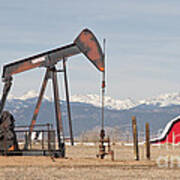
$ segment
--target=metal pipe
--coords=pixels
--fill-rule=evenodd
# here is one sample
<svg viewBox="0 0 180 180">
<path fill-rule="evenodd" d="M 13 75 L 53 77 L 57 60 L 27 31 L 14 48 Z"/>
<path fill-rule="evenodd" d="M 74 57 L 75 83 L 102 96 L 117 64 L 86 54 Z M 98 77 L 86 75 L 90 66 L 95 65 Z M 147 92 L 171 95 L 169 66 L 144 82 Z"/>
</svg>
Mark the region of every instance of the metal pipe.
<svg viewBox="0 0 180 180">
<path fill-rule="evenodd" d="M 105 91 L 105 85 L 106 87 L 105 80 L 105 68 L 104 71 L 102 73 L 102 123 L 101 127 L 102 125 L 102 130 L 104 130 L 104 105 Z M 105 67 L 105 44 L 106 42 L 104 38 L 103 43 L 104 48 L 103 52 L 104 51 L 103 55 L 103 59 L 104 69 Z"/>
</svg>

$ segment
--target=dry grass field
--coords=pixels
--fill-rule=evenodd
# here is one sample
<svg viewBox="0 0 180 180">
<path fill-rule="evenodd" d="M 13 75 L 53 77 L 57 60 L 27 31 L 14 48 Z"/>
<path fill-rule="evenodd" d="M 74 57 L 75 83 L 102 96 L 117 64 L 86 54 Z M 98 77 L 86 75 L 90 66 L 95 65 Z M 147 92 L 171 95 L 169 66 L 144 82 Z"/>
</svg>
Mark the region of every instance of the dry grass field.
<svg viewBox="0 0 180 180">
<path fill-rule="evenodd" d="M 89 146 L 79 145 L 73 147 L 67 146 L 66 150 L 66 154 L 67 158 L 63 159 L 55 159 L 54 163 L 50 157 L 0 157 L 0 180 L 36 180 L 40 179 L 45 180 L 54 180 L 63 179 L 71 180 L 75 179 L 82 180 L 100 179 L 105 180 L 113 179 L 117 180 L 122 179 L 165 179 L 180 179 L 180 168 L 177 161 L 174 161 L 172 165 L 171 162 L 170 157 L 180 157 L 180 147 L 178 146 L 174 149 L 171 147 L 154 147 L 151 148 L 151 160 L 146 160 L 145 156 L 143 152 L 145 150 L 143 146 L 140 147 L 140 156 L 141 160 L 137 161 L 133 160 L 133 151 L 131 146 L 125 146 L 115 145 L 112 147 L 115 153 L 115 161 L 111 161 L 110 157 L 107 156 L 104 160 L 97 159 L 96 154 L 99 146 Z M 168 158 L 168 165 L 165 161 L 161 161 L 161 166 L 165 167 L 158 167 L 157 160 L 159 156 Z M 168 167 L 164 166 L 167 165 Z"/>
</svg>

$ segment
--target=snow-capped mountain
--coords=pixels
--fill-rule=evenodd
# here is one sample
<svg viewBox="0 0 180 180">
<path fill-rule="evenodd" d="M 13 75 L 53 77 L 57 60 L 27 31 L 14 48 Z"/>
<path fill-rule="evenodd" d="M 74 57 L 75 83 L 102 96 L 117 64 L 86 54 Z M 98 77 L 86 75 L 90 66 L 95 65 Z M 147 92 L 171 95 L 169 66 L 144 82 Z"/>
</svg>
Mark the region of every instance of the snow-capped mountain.
<svg viewBox="0 0 180 180">
<path fill-rule="evenodd" d="M 11 95 L 11 93 L 8 97 L 9 100 L 15 99 L 20 100 L 25 100 L 34 98 L 38 97 L 38 93 L 36 91 L 32 90 L 29 91 L 23 95 L 19 97 L 17 96 Z M 44 96 L 44 99 L 51 101 L 51 98 L 47 97 L 49 96 Z"/>
<path fill-rule="evenodd" d="M 105 99 L 105 103 L 104 103 L 106 107 L 106 108 L 111 109 L 123 110 L 124 109 L 129 109 L 138 105 L 135 101 L 129 98 L 124 100 L 117 100 L 112 98 L 108 96 L 106 96 Z M 84 103 L 91 104 L 97 107 L 101 107 L 101 97 L 99 95 L 95 95 L 89 94 L 90 95 L 83 96 L 79 95 L 75 95 L 71 97 L 71 102 L 80 102 Z"/>
<path fill-rule="evenodd" d="M 172 105 L 180 105 L 180 92 L 176 93 L 168 93 L 157 96 L 158 97 L 149 98 L 137 101 L 130 98 L 123 100 L 116 100 L 108 96 L 105 97 L 105 106 L 110 109 L 114 109 L 121 110 L 130 109 L 140 105 L 152 105 L 160 107 L 164 107 Z M 91 104 L 95 106 L 100 107 L 101 105 L 100 97 L 97 95 L 92 95 L 82 96 L 78 95 L 80 96 L 72 96 L 71 102 L 81 102 Z"/>
<path fill-rule="evenodd" d="M 151 130 L 156 132 L 160 129 L 163 129 L 167 122 L 179 115 L 180 115 L 180 93 L 173 93 L 171 94 L 167 94 L 161 95 L 157 97 L 145 99 L 146 100 L 135 101 L 129 98 L 125 100 L 116 100 L 110 97 L 105 97 L 105 125 L 109 127 L 120 127 L 126 125 L 129 131 L 131 128 L 131 117 L 136 116 L 138 120 L 138 127 L 140 131 L 144 131 L 144 126 L 146 122 L 150 122 Z M 93 128 L 101 124 L 101 109 L 98 107 L 101 107 L 101 98 L 97 95 L 93 95 L 81 96 L 77 95 L 71 97 L 71 104 L 72 118 L 74 130 L 76 135 L 79 135 L 83 132 Z M 36 103 L 37 101 L 38 93 L 31 91 L 21 97 L 9 96 L 5 109 L 11 112 L 15 118 L 17 125 L 26 125 L 30 124 Z M 54 111 L 54 104 L 50 98 L 45 97 L 42 103 L 37 121 L 39 123 L 45 123 L 49 122 L 54 124 L 55 120 Z M 68 134 L 68 125 L 66 105 L 66 101 L 61 101 L 61 107 L 62 117 L 64 124 L 65 133 Z M 122 130 L 127 130 L 123 128 Z"/>
<path fill-rule="evenodd" d="M 139 104 L 143 104 L 150 105 L 150 104 L 160 106 L 158 107 L 163 107 L 173 105 L 180 105 L 180 92 L 176 92 L 178 93 L 169 93 L 163 94 L 153 98 L 149 98 L 144 100 L 139 101 Z"/>
<path fill-rule="evenodd" d="M 140 105 L 152 105 L 160 107 L 164 107 L 172 105 L 180 105 L 180 92 L 176 93 L 169 93 L 160 95 L 156 97 L 150 98 L 145 99 L 137 101 L 132 99 L 133 98 L 129 98 L 122 100 L 114 99 L 108 96 L 105 97 L 105 107 L 109 109 L 124 110 L 133 108 Z M 78 102 L 83 103 L 90 104 L 97 107 L 101 107 L 101 97 L 98 95 L 89 94 L 87 95 L 73 95 L 70 99 L 71 102 Z M 9 99 L 14 99 L 25 100 L 38 97 L 38 93 L 32 90 L 32 91 L 27 92 L 27 93 L 20 97 L 16 97 L 12 95 L 9 96 Z M 47 96 L 44 96 L 44 100 L 45 99 L 49 101 L 52 101 L 52 99 Z"/>
</svg>

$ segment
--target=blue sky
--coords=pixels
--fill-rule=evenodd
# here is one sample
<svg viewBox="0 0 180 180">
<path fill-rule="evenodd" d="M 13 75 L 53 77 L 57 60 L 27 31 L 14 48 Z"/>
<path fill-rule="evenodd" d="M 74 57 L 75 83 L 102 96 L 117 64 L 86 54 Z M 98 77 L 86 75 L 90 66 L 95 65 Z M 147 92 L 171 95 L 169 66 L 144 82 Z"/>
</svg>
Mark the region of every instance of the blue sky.
<svg viewBox="0 0 180 180">
<path fill-rule="evenodd" d="M 0 64 L 1 66 L 0 73 L 2 73 L 3 65 L 29 55 L 59 46 L 63 46 L 72 42 L 83 28 L 89 28 L 94 32 L 101 44 L 104 37 L 107 39 L 107 95 L 120 99 L 124 99 L 129 97 L 139 99 L 158 95 L 162 93 L 172 92 L 176 92 L 180 90 L 180 74 L 179 70 L 180 64 L 180 1 L 176 0 L 153 0 L 149 1 L 141 0 L 95 0 L 88 1 L 82 0 L 75 1 L 47 0 L 31 1 L 15 0 L 13 1 L 7 0 L 0 3 Z M 71 94 L 80 94 L 99 93 L 101 74 L 88 61 L 82 54 L 69 59 L 68 66 Z M 37 69 L 14 76 L 14 85 L 11 92 L 13 94 L 19 96 L 32 89 L 38 91 L 45 69 Z M 64 93 L 63 88 L 62 75 L 59 75 L 60 90 L 62 97 Z M 50 85 L 46 94 L 50 95 Z M 2 93 L 2 83 L 0 83 L 0 89 Z"/>
</svg>

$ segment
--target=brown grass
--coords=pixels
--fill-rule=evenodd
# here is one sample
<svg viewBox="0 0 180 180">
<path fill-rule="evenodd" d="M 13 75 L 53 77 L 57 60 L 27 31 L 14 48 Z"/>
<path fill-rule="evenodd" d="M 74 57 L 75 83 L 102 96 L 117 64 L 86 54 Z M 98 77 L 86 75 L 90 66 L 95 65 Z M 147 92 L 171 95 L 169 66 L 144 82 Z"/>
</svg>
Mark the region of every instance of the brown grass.
<svg viewBox="0 0 180 180">
<path fill-rule="evenodd" d="M 133 161 L 133 152 L 132 147 L 119 146 L 117 145 L 113 146 L 113 150 L 115 151 L 115 160 L 113 163 L 108 156 L 103 160 L 97 159 L 96 154 L 99 146 L 82 146 L 67 147 L 66 154 L 67 158 L 63 159 L 55 159 L 54 163 L 50 157 L 0 157 L 0 179 L 26 180 L 37 179 L 49 180 L 50 179 L 69 179 L 67 180 L 76 179 L 90 180 L 101 179 L 105 180 L 114 179 L 176 179 L 180 179 L 180 169 L 176 165 L 172 168 L 169 167 L 165 168 L 161 168 L 157 166 L 156 159 L 160 156 L 178 156 L 180 153 L 180 148 L 176 147 L 174 151 L 170 146 L 168 150 L 166 147 L 158 148 L 160 147 L 151 147 L 151 153 L 152 157 L 150 161 L 145 158 L 143 145 L 140 148 L 140 161 Z"/>
</svg>

